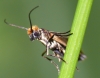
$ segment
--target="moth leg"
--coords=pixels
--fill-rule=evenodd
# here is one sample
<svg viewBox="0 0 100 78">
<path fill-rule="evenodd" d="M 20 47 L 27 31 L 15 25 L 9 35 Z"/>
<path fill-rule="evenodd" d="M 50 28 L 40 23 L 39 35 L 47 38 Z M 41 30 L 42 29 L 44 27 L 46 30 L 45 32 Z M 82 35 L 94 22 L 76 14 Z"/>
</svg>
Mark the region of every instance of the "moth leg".
<svg viewBox="0 0 100 78">
<path fill-rule="evenodd" d="M 47 51 L 46 50 L 42 53 L 42 57 L 43 57 L 52 63 L 56 68 L 58 72 L 58 75 L 60 73 L 59 66 L 51 59 L 47 57 L 49 55 L 45 56 L 43 55 L 45 55 Z"/>
<path fill-rule="evenodd" d="M 63 62 L 67 64 L 67 63 L 63 58 L 59 57 L 57 58 L 63 61 Z"/>
<path fill-rule="evenodd" d="M 49 54 L 48 56 L 56 57 L 65 63 L 67 63 L 63 58 L 56 55 L 53 55 Z"/>
<path fill-rule="evenodd" d="M 52 39 L 54 36 L 55 35 L 51 36 L 51 38 L 49 38 L 49 39 L 46 46 L 46 50 L 42 53 L 42 57 L 43 57 L 51 62 L 56 68 L 58 72 L 59 74 L 60 72 L 60 70 L 58 65 L 51 59 L 47 57 L 48 56 L 51 55 L 49 53 L 49 48 L 51 44 L 51 42 L 54 40 Z M 46 56 L 44 56 L 46 54 L 48 55 Z M 49 45 L 49 43 L 50 43 L 50 44 Z"/>
<path fill-rule="evenodd" d="M 46 50 L 47 55 L 49 55 L 49 45 L 47 43 Z"/>
</svg>

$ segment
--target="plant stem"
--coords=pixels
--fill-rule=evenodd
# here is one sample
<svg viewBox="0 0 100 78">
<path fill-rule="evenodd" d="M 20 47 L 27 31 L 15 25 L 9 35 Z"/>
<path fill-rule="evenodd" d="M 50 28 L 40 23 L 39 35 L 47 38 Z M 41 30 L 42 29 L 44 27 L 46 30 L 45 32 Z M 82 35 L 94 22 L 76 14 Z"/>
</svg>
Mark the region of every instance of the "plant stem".
<svg viewBox="0 0 100 78">
<path fill-rule="evenodd" d="M 68 64 L 63 63 L 61 68 L 61 72 L 60 73 L 59 78 L 73 78 L 74 74 L 75 69 L 76 71 L 76 66 L 78 58 L 80 51 L 80 50 L 82 43 L 86 28 L 90 12 L 92 6 L 93 0 L 78 0 L 78 2 L 76 10 L 75 15 L 72 26 L 71 31 L 71 32 L 74 34 L 70 36 L 68 42 L 67 46 L 66 50 L 67 49 L 65 53 L 64 58 L 67 63 Z"/>
</svg>

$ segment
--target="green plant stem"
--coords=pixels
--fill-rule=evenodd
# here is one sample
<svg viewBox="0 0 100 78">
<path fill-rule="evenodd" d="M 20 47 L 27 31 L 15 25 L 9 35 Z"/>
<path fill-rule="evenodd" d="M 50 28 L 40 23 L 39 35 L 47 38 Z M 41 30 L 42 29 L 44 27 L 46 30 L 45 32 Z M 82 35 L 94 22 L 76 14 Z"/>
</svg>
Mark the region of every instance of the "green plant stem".
<svg viewBox="0 0 100 78">
<path fill-rule="evenodd" d="M 64 59 L 66 60 L 67 64 L 63 63 L 61 68 L 61 72 L 60 73 L 59 78 L 73 78 L 74 74 L 75 69 L 76 71 L 76 66 L 78 58 L 80 51 L 80 50 L 82 43 L 83 39 L 87 24 L 90 12 L 92 6 L 93 0 L 78 0 L 78 4 L 76 9 L 75 16 L 73 22 L 71 32 L 74 34 L 70 36 L 68 41 L 67 48 L 66 53 L 65 51 Z"/>
</svg>

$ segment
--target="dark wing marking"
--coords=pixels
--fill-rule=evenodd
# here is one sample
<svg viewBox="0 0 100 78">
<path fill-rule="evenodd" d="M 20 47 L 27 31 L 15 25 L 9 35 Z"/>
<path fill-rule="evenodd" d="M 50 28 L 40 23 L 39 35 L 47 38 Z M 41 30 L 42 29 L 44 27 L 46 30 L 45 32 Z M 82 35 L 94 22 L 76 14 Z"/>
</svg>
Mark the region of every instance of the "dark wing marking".
<svg viewBox="0 0 100 78">
<path fill-rule="evenodd" d="M 57 34 L 66 34 L 70 32 L 70 30 L 66 32 L 61 32 L 63 33 L 59 32 L 49 31 L 49 32 Z"/>
</svg>

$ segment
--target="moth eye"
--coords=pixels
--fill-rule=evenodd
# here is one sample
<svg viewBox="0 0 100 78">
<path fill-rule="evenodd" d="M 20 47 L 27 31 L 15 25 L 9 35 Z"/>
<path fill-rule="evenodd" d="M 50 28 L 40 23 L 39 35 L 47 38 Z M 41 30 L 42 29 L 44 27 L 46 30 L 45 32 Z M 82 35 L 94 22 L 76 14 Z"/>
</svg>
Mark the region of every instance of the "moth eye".
<svg viewBox="0 0 100 78">
<path fill-rule="evenodd" d="M 34 32 L 34 36 L 39 36 L 40 35 L 39 32 Z"/>
<path fill-rule="evenodd" d="M 39 36 L 39 33 L 37 32 L 34 33 L 35 36 Z"/>
</svg>

